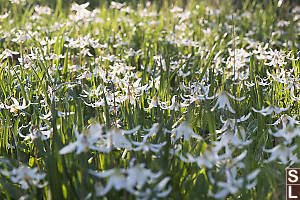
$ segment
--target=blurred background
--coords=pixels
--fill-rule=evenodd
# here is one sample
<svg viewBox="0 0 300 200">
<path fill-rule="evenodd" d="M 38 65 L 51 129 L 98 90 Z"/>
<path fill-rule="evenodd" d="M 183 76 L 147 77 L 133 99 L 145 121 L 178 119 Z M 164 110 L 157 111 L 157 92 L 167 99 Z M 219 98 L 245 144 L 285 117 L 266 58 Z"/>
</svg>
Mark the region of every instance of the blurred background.
<svg viewBox="0 0 300 200">
<path fill-rule="evenodd" d="M 242 7 L 243 5 L 260 3 L 267 5 L 272 4 L 277 5 L 279 1 L 282 6 L 288 6 L 292 7 L 300 4 L 300 0 L 114 0 L 116 2 L 130 4 L 134 9 L 138 5 L 145 6 L 149 2 L 156 4 L 158 8 L 163 7 L 170 7 L 176 4 L 179 6 L 184 7 L 188 4 L 193 2 L 206 1 L 207 4 L 213 6 L 217 6 L 222 3 L 231 3 L 235 7 Z M 58 5 L 64 9 L 68 10 L 73 1 L 78 4 L 82 4 L 87 2 L 91 3 L 89 5 L 90 10 L 100 6 L 109 6 L 113 0 L 89 0 L 90 1 L 84 0 L 26 0 L 26 5 L 35 4 L 46 5 L 52 8 L 57 8 Z M 5 4 L 9 5 L 9 0 L 0 0 L 1 6 L 4 6 Z M 0 12 L 2 10 L 0 7 Z"/>
</svg>

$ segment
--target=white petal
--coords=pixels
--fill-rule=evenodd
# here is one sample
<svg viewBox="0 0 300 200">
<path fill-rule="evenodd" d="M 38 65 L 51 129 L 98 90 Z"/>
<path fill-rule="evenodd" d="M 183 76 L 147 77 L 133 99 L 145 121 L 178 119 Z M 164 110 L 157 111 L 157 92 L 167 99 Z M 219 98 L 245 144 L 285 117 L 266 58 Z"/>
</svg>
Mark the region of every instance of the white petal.
<svg viewBox="0 0 300 200">
<path fill-rule="evenodd" d="M 102 196 L 108 193 L 111 189 L 113 185 L 112 184 L 109 180 L 105 188 L 103 189 L 102 187 L 100 192 L 97 191 L 97 194 L 100 196 Z"/>
<path fill-rule="evenodd" d="M 138 126 L 130 130 L 122 130 L 122 133 L 127 134 L 131 134 L 137 132 L 140 128 L 141 127 L 139 124 Z"/>
<path fill-rule="evenodd" d="M 162 192 L 156 194 L 158 198 L 159 196 L 160 198 L 165 197 L 171 192 L 172 188 L 171 186 L 169 187 L 168 188 L 166 191 Z"/>
<path fill-rule="evenodd" d="M 249 174 L 247 176 L 247 180 L 249 181 L 255 179 L 253 178 L 257 178 L 256 177 L 260 171 L 260 169 L 257 169 L 255 170 Z"/>
<path fill-rule="evenodd" d="M 14 103 L 14 105 L 19 106 L 19 102 L 13 97 L 11 97 L 11 101 L 12 99 Z"/>
<path fill-rule="evenodd" d="M 62 148 L 59 152 L 59 154 L 66 154 L 71 152 L 74 151 L 77 145 L 77 142 L 72 142 L 74 143 L 71 143 L 68 145 Z"/>
</svg>

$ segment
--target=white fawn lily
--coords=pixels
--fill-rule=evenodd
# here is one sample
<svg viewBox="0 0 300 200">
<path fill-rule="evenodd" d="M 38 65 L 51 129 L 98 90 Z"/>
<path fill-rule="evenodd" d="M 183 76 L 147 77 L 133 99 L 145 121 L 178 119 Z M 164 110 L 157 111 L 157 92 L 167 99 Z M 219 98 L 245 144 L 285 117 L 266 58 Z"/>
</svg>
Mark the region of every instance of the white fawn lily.
<svg viewBox="0 0 300 200">
<path fill-rule="evenodd" d="M 230 104 L 229 97 L 232 99 L 239 101 L 241 101 L 245 99 L 245 97 L 237 98 L 236 98 L 232 95 L 229 93 L 224 91 L 220 91 L 215 97 L 208 97 L 211 98 L 215 98 L 216 96 L 217 100 L 217 101 L 215 105 L 211 110 L 212 111 L 213 111 L 217 108 L 222 109 L 228 108 L 228 110 L 232 113 L 236 113 L 233 108 L 232 108 Z"/>
<path fill-rule="evenodd" d="M 11 99 L 13 102 L 13 104 L 11 105 L 6 105 L 6 109 L 9 109 L 10 111 L 11 112 L 17 114 L 19 110 L 22 110 L 26 108 L 30 105 L 30 103 L 26 105 L 26 101 L 27 100 L 23 99 L 23 102 L 21 106 L 18 101 L 13 97 L 11 97 Z"/>
</svg>

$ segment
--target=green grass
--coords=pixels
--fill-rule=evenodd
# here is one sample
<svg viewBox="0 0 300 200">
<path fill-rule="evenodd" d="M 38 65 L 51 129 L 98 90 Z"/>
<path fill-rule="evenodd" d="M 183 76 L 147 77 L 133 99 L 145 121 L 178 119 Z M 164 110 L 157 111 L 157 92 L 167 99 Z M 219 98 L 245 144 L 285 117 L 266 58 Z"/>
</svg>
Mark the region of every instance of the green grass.
<svg viewBox="0 0 300 200">
<path fill-rule="evenodd" d="M 278 119 L 292 117 L 299 113 L 298 95 L 300 66 L 299 43 L 300 13 L 285 1 L 279 8 L 276 1 L 242 1 L 234 3 L 230 1 L 198 1 L 161 3 L 129 2 L 115 9 L 109 1 L 96 7 L 94 2 L 79 14 L 69 9 L 73 6 L 58 0 L 49 3 L 52 12 L 48 14 L 38 13 L 37 4 L 46 5 L 47 1 L 29 1 L 19 5 L 4 1 L 0 1 L 0 117 L 0 199 L 122 199 L 217 199 L 237 199 L 285 199 L 285 167 L 298 167 L 299 141 L 299 126 L 290 119 L 271 126 Z M 279 146 L 283 149 L 293 149 L 286 161 L 280 157 L 270 160 L 277 152 L 284 155 L 279 148 L 272 154 L 265 151 Z M 112 171 L 117 179 L 113 188 L 105 194 L 101 194 L 114 175 L 103 176 L 112 169 L 121 171 Z M 287 110 L 264 115 L 256 111 L 265 108 L 270 105 Z M 87 146 L 66 150 L 66 146 L 78 141 L 90 142 Z M 138 178 L 146 177 L 144 182 L 129 182 L 134 180 L 130 170 L 139 168 Z M 15 170 L 25 169 L 23 165 L 35 170 L 40 176 L 22 171 L 16 172 L 21 178 L 16 178 Z M 7 49 L 17 52 L 14 56 L 8 55 Z M 133 134 L 124 132 L 139 127 Z M 151 128 L 155 130 L 151 136 L 146 136 Z M 145 141 L 148 145 L 134 143 Z M 160 173 L 157 177 L 149 172 Z M 249 118 L 240 118 L 249 114 Z M 193 137 L 184 137 L 189 133 Z M 155 147 L 150 144 L 162 144 Z M 266 47 L 264 53 L 260 48 Z M 140 144 L 143 150 L 137 148 Z"/>
</svg>

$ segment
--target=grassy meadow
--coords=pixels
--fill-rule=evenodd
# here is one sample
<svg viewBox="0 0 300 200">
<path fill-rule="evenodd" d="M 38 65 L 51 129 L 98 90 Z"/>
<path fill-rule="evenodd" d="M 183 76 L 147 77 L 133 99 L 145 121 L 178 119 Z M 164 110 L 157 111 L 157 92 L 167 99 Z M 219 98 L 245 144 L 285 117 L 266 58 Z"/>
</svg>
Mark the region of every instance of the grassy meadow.
<svg viewBox="0 0 300 200">
<path fill-rule="evenodd" d="M 285 199 L 285 168 L 290 167 L 300 167 L 300 119 L 298 115 L 300 110 L 300 49 L 300 8 L 295 2 L 279 0 L 211 1 L 202 0 L 186 1 L 128 1 L 123 3 L 110 1 L 73 2 L 68 1 L 0 0 L 0 199 L 38 200 L 43 199 L 55 200 L 70 199 L 91 200 L 98 199 L 109 200 L 188 199 L 227 199 L 278 200 Z"/>
</svg>

